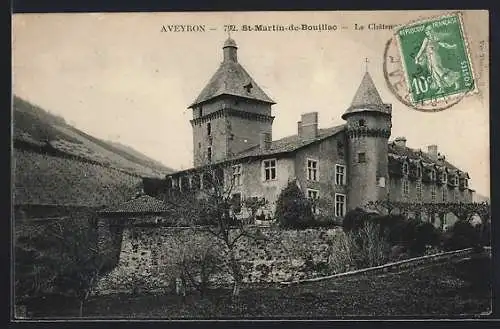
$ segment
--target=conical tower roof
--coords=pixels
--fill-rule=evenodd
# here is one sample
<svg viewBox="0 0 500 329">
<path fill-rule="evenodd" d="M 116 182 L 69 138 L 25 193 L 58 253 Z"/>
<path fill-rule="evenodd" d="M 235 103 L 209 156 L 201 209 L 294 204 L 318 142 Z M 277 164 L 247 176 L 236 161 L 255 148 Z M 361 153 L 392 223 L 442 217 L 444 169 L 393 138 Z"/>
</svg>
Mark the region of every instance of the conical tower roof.
<svg viewBox="0 0 500 329">
<path fill-rule="evenodd" d="M 222 95 L 231 95 L 272 104 L 276 104 L 257 84 L 243 67 L 237 60 L 236 52 L 237 48 L 236 43 L 233 39 L 229 38 L 225 42 L 223 47 L 224 55 L 224 60 L 196 99 L 189 107 L 189 109 L 201 103 Z"/>
<path fill-rule="evenodd" d="M 351 113 L 361 112 L 366 111 L 375 111 L 383 113 L 390 114 L 388 110 L 388 106 L 384 104 L 382 100 L 368 71 L 367 71 L 363 77 L 360 85 L 357 90 L 353 99 L 350 106 L 342 116 L 345 120 L 345 116 Z"/>
</svg>

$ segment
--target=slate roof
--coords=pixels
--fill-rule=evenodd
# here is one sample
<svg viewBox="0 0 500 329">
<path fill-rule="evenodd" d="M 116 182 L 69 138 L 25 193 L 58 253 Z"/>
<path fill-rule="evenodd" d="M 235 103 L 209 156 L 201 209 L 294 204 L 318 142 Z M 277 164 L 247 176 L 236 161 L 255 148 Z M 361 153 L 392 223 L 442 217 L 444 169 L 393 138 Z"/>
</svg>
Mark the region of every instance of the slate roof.
<svg viewBox="0 0 500 329">
<path fill-rule="evenodd" d="M 367 109 L 384 113 L 390 114 L 389 106 L 383 103 L 381 98 L 369 73 L 370 72 L 366 72 L 362 79 L 361 83 L 357 90 L 353 99 L 350 106 L 342 116 L 343 119 L 345 119 L 346 114 L 366 111 Z"/>
<path fill-rule="evenodd" d="M 311 139 L 300 139 L 298 135 L 294 135 L 288 136 L 278 140 L 272 141 L 272 142 L 268 150 L 261 150 L 260 145 L 256 145 L 245 150 L 235 155 L 233 158 L 242 158 L 250 156 L 272 155 L 273 154 L 286 153 L 295 151 L 301 148 L 316 142 L 320 141 L 337 134 L 344 130 L 346 125 L 345 124 L 323 129 L 319 129 L 317 138 Z"/>
<path fill-rule="evenodd" d="M 125 214 L 159 214 L 167 212 L 172 209 L 164 202 L 156 198 L 147 195 L 143 195 L 133 199 L 125 202 L 119 205 L 102 210 L 100 213 L 105 214 L 109 214 L 111 213 L 116 214 L 120 213 Z"/>
<path fill-rule="evenodd" d="M 187 108 L 191 108 L 196 105 L 222 95 L 231 95 L 249 99 L 256 100 L 272 104 L 276 104 L 257 84 L 243 67 L 243 66 L 236 61 L 227 60 L 222 62 L 217 70 L 208 83 L 193 103 Z M 228 47 L 228 46 L 236 48 L 236 44 L 233 39 L 228 39 L 225 43 L 224 47 Z M 250 90 L 244 87 L 250 84 L 251 86 Z"/>
<path fill-rule="evenodd" d="M 437 165 L 446 167 L 449 170 L 457 170 L 461 171 L 461 170 L 449 162 L 445 160 L 434 160 L 430 157 L 428 153 L 418 150 L 414 149 L 404 146 L 397 145 L 391 141 L 388 146 L 389 146 L 388 150 L 389 154 L 400 156 L 405 156 L 413 160 L 421 160 L 428 163 L 432 163 Z"/>
</svg>

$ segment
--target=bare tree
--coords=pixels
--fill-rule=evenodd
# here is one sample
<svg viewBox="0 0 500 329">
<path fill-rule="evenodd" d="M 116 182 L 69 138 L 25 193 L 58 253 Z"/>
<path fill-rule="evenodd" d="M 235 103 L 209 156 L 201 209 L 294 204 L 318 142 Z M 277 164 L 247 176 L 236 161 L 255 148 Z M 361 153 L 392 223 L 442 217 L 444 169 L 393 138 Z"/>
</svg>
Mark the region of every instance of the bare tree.
<svg viewBox="0 0 500 329">
<path fill-rule="evenodd" d="M 232 167 L 242 163 L 233 161 L 219 164 L 210 164 L 196 169 L 196 173 L 202 180 L 202 189 L 192 189 L 188 191 L 181 191 L 175 189 L 166 194 L 165 202 L 177 209 L 178 217 L 198 231 L 211 235 L 219 247 L 220 257 L 224 260 L 225 268 L 232 278 L 233 282 L 232 294 L 233 298 L 239 297 L 243 276 L 242 264 L 236 252 L 236 247 L 243 238 L 258 239 L 267 239 L 262 233 L 246 224 L 244 220 L 237 218 L 237 208 L 241 207 L 241 200 L 235 200 L 233 193 L 234 189 L 237 185 L 236 178 L 232 173 Z"/>
<path fill-rule="evenodd" d="M 54 248 L 60 252 L 56 259 L 59 265 L 55 284 L 58 290 L 66 294 L 71 294 L 79 300 L 79 316 L 82 317 L 85 302 L 87 301 L 100 275 L 104 265 L 104 259 L 99 255 L 97 247 L 97 233 L 94 215 L 90 212 L 80 212 L 69 218 L 62 220 L 52 222 L 48 227 L 48 235 Z"/>
</svg>

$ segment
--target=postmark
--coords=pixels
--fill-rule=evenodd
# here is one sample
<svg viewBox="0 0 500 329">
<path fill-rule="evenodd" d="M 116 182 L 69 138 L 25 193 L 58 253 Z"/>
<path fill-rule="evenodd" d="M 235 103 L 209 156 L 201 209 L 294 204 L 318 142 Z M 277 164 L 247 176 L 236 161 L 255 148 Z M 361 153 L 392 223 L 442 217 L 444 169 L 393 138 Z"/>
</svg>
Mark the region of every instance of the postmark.
<svg viewBox="0 0 500 329">
<path fill-rule="evenodd" d="M 465 97 L 477 91 L 477 82 L 475 78 L 462 18 L 460 13 L 455 13 L 416 21 L 397 27 L 392 38 L 387 42 L 384 53 L 384 75 L 389 87 L 399 100 L 413 109 L 430 112 L 440 111 L 451 107 L 459 102 Z"/>
</svg>

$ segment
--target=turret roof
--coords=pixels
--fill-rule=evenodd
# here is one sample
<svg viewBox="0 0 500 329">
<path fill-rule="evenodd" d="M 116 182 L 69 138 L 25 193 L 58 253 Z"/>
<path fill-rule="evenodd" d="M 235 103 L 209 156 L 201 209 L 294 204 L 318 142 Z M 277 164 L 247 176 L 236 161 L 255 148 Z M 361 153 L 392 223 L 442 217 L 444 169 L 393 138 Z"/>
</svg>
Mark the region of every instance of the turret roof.
<svg viewBox="0 0 500 329">
<path fill-rule="evenodd" d="M 389 106 L 383 102 L 368 71 L 367 71 L 363 77 L 360 85 L 357 90 L 350 106 L 342 116 L 343 120 L 347 114 L 351 113 L 367 111 L 367 110 L 380 112 L 390 114 Z"/>
</svg>

